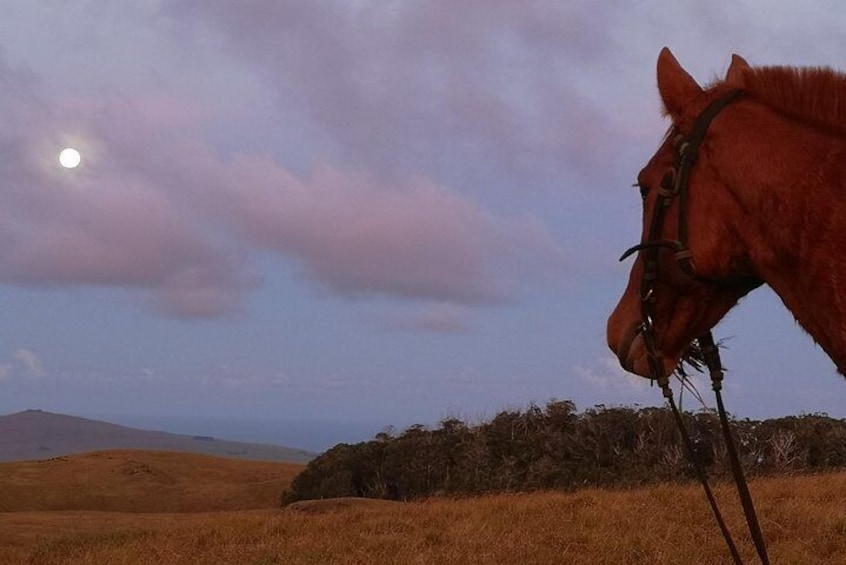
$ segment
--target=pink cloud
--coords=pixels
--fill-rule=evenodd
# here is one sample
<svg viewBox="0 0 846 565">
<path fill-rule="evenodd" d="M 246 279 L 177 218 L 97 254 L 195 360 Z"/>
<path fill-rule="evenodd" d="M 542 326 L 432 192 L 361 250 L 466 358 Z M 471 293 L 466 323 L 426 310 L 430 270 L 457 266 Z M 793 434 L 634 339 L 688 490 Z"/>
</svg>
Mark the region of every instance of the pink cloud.
<svg viewBox="0 0 846 565">
<path fill-rule="evenodd" d="M 381 295 L 458 304 L 490 304 L 513 298 L 527 281 L 561 274 L 564 263 L 563 253 L 541 224 L 530 218 L 506 218 L 487 211 L 475 201 L 421 175 L 321 165 L 307 175 L 296 175 L 267 155 L 237 155 L 225 159 L 204 140 L 204 128 L 215 117 L 186 98 L 159 94 L 77 99 L 56 103 L 43 96 L 36 82 L 0 66 L 0 92 L 6 92 L 0 118 L 12 125 L 0 140 L 8 150 L 0 154 L 0 283 L 34 286 L 112 286 L 135 290 L 162 315 L 184 318 L 209 317 L 236 313 L 244 297 L 260 280 L 249 260 L 252 249 L 269 250 L 296 261 L 305 280 L 341 296 Z M 59 169 L 55 155 L 66 144 L 76 145 L 83 154 L 83 164 L 76 170 Z M 18 115 L 27 115 L 28 122 L 16 121 Z"/>
<path fill-rule="evenodd" d="M 244 158 L 235 160 L 228 171 L 232 176 L 228 194 L 234 221 L 244 237 L 260 245 L 297 258 L 307 269 L 307 274 L 342 294 L 368 294 L 381 293 L 414 298 L 434 298 L 464 302 L 486 302 L 502 300 L 508 291 L 489 254 L 506 228 L 472 203 L 421 179 L 383 180 L 359 173 L 347 173 L 323 166 L 306 181 L 298 180 L 268 159 Z M 247 193 L 240 188 L 235 179 L 252 187 Z"/>
<path fill-rule="evenodd" d="M 306 179 L 300 179 L 267 157 L 240 156 L 222 166 L 215 178 L 222 197 L 217 214 L 232 224 L 239 238 L 256 245 L 298 259 L 308 277 L 343 295 L 381 294 L 416 299 L 431 299 L 471 304 L 498 302 L 512 297 L 524 278 L 563 271 L 564 254 L 542 226 L 531 221 L 499 218 L 485 211 L 477 204 L 425 179 L 404 177 L 387 178 L 322 166 Z"/>
<path fill-rule="evenodd" d="M 513 172 L 544 171 L 593 166 L 615 142 L 614 119 L 597 104 L 577 77 L 590 74 L 613 41 L 605 9 L 589 4 L 535 2 L 434 0 L 367 9 L 341 2 L 304 3 L 256 0 L 247 8 L 220 0 L 176 0 L 164 8 L 181 26 L 182 35 L 208 32 L 196 24 L 204 23 L 225 38 L 232 53 L 257 70 L 276 93 L 280 107 L 307 115 L 322 131 L 325 141 L 349 161 L 380 170 L 440 170 L 461 153 Z"/>
<path fill-rule="evenodd" d="M 42 93 L 38 82 L 0 65 L 0 92 L 5 93 L 0 115 L 7 125 L 0 141 L 4 150 L 0 155 L 0 221 L 2 236 L 0 282 L 31 286 L 117 286 L 152 293 L 162 312 L 179 317 L 219 315 L 237 311 L 240 296 L 254 284 L 228 252 L 210 238 L 204 229 L 176 198 L 161 189 L 150 177 L 126 169 L 122 164 L 145 151 L 143 144 L 121 147 L 108 132 L 123 127 L 133 130 L 132 121 L 147 121 L 162 129 L 174 114 L 162 111 L 161 101 L 132 113 L 109 114 L 109 101 L 72 102 L 73 113 L 65 105 L 51 103 Z M 79 147 L 83 154 L 83 164 L 76 170 L 62 170 L 57 163 L 58 150 L 69 143 Z M 20 115 L 28 117 L 26 124 L 19 121 Z M 195 291 L 188 293 L 184 290 L 190 285 Z"/>
</svg>

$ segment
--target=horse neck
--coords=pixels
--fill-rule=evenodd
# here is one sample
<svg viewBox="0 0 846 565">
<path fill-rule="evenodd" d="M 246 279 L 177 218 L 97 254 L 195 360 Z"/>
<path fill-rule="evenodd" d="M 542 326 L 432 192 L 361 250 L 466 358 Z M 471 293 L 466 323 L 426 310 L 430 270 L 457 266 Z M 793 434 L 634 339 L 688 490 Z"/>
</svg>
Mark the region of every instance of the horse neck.
<svg viewBox="0 0 846 565">
<path fill-rule="evenodd" d="M 736 209 L 741 214 L 734 228 L 745 244 L 756 272 L 777 293 L 796 319 L 826 351 L 842 373 L 846 373 L 846 140 L 796 124 L 760 108 L 754 108 L 734 123 L 725 125 L 728 142 L 722 151 L 714 150 L 723 157 L 715 164 L 736 199 Z"/>
</svg>

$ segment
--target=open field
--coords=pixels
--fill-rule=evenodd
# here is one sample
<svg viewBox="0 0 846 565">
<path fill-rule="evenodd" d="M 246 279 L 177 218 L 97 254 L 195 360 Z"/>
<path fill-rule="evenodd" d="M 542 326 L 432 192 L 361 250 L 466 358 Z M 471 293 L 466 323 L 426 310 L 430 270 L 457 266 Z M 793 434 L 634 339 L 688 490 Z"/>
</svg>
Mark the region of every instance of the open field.
<svg viewBox="0 0 846 565">
<path fill-rule="evenodd" d="M 112 450 L 60 457 L 48 460 L 6 463 L 0 463 L 0 512 L 19 511 L 54 511 L 77 510 L 148 513 L 225 511 L 277 507 L 281 493 L 304 467 L 300 464 L 248 461 L 185 453 L 127 450 Z"/>
<path fill-rule="evenodd" d="M 537 563 L 715 564 L 731 562 L 708 509 L 697 486 L 663 486 L 625 491 L 584 490 L 574 493 L 541 493 L 522 495 L 500 495 L 460 500 L 435 499 L 416 503 L 346 500 L 313 502 L 296 509 L 273 509 L 279 493 L 267 500 L 253 499 L 254 509 L 188 513 L 114 512 L 71 510 L 59 512 L 25 511 L 0 513 L 0 562 L 43 564 L 227 563 L 264 564 L 398 564 Z M 773 563 L 806 564 L 846 564 L 846 473 L 763 479 L 751 481 Z M 755 563 L 729 484 L 716 488 L 748 563 Z M 205 491 L 211 499 L 225 481 L 218 476 L 216 488 L 211 480 Z M 127 452 L 117 455 L 150 465 L 139 452 Z M 202 462 L 210 469 L 221 459 Z M 254 463 L 240 461 L 246 471 Z"/>
</svg>

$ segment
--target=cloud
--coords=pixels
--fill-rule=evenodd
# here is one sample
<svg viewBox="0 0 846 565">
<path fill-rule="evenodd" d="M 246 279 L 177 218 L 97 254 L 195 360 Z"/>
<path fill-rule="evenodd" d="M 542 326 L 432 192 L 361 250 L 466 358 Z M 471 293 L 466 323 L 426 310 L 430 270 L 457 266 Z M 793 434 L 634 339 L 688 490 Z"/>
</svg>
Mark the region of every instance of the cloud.
<svg viewBox="0 0 846 565">
<path fill-rule="evenodd" d="M 261 282 L 249 260 L 253 250 L 269 250 L 295 260 L 306 279 L 342 296 L 381 295 L 469 304 L 490 304 L 513 298 L 525 280 L 536 276 L 554 278 L 563 268 L 563 254 L 541 223 L 528 219 L 498 217 L 446 187 L 420 176 L 376 174 L 323 165 L 304 177 L 297 176 L 265 154 L 239 154 L 225 158 L 204 141 L 202 131 L 210 118 L 187 99 L 159 94 L 116 98 L 83 98 L 54 102 L 41 95 L 39 88 L 18 73 L 1 68 L 0 85 L 7 96 L 0 115 L 12 124 L 0 141 L 9 148 L 0 159 L 0 220 L 1 282 L 26 286 L 117 286 L 139 291 L 162 315 L 183 318 L 211 317 L 238 312 L 244 295 Z M 60 169 L 54 159 L 59 147 L 70 144 L 80 148 L 84 163 L 72 171 Z"/>
<path fill-rule="evenodd" d="M 613 114 L 609 116 L 595 102 L 582 74 L 588 74 L 614 44 L 606 10 L 589 3 L 510 2 L 505 0 L 454 2 L 447 0 L 397 3 L 370 8 L 355 2 L 307 2 L 264 0 L 252 1 L 249 9 L 221 0 L 177 0 L 164 5 L 164 11 L 174 19 L 181 37 L 222 37 L 227 46 L 226 56 L 234 55 L 259 72 L 287 115 L 295 114 L 319 132 L 321 143 L 339 156 L 377 171 L 426 171 L 446 173 L 460 157 L 510 173 L 556 174 L 569 167 L 588 167 L 607 156 L 609 145 L 615 142 Z"/>
<path fill-rule="evenodd" d="M 616 358 L 609 353 L 590 366 L 577 365 L 573 367 L 575 376 L 597 392 L 614 396 L 618 396 L 624 399 L 628 397 L 638 398 L 644 395 L 652 386 L 649 380 L 629 373 L 623 369 Z"/>
<path fill-rule="evenodd" d="M 34 377 L 42 377 L 46 374 L 41 359 L 30 350 L 19 348 L 12 354 L 12 358 L 18 362 L 27 376 Z"/>
<path fill-rule="evenodd" d="M 109 286 L 131 288 L 150 293 L 163 313 L 182 317 L 216 315 L 233 311 L 238 295 L 250 287 L 250 278 L 244 275 L 233 255 L 212 240 L 190 212 L 176 197 L 149 175 L 125 165 L 148 150 L 152 133 L 165 136 L 167 120 L 156 120 L 161 104 L 144 105 L 144 100 L 130 108 L 111 99 L 53 102 L 43 91 L 38 80 L 25 73 L 11 69 L 0 60 L 0 118 L 6 126 L 0 138 L 0 237 L 1 282 L 24 286 Z M 57 163 L 58 150 L 69 144 L 81 150 L 84 163 L 76 170 L 62 170 Z M 139 136 L 137 144 L 121 144 L 122 137 Z"/>
<path fill-rule="evenodd" d="M 467 304 L 496 303 L 512 296 L 527 271 L 561 273 L 565 256 L 543 228 L 533 223 L 495 217 L 473 202 L 422 178 L 384 178 L 322 166 L 307 180 L 300 180 L 267 158 L 241 157 L 229 164 L 223 174 L 227 217 L 234 222 L 240 236 L 252 243 L 298 259 L 308 276 L 341 295 L 381 294 L 405 298 L 437 300 Z"/>
<path fill-rule="evenodd" d="M 606 404 L 641 405 L 660 405 L 662 401 L 662 391 L 648 379 L 629 373 L 622 368 L 616 358 L 609 353 L 590 365 L 577 365 L 573 368 L 575 376 L 590 388 L 593 397 Z M 674 378 L 671 384 L 678 403 L 681 408 L 696 410 L 703 406 L 689 390 L 684 390 Z M 709 378 L 703 374 L 695 372 L 689 375 L 689 386 L 702 394 L 710 388 Z"/>
<path fill-rule="evenodd" d="M 468 323 L 466 308 L 446 303 L 428 304 L 410 311 L 395 312 L 378 320 L 375 325 L 381 331 L 419 332 L 428 333 L 455 334 L 467 333 L 471 329 Z"/>
<path fill-rule="evenodd" d="M 131 19 L 119 10 L 108 9 L 109 28 L 138 32 L 143 40 L 110 58 L 99 89 L 81 87 L 84 78 L 43 78 L 0 61 L 0 283 L 41 287 L 102 286 L 127 288 L 158 313 L 177 318 L 202 318 L 238 314 L 248 293 L 262 283 L 253 256 L 270 250 L 297 266 L 302 281 L 341 297 L 379 296 L 456 305 L 488 305 L 510 300 L 536 282 L 557 284 L 569 274 L 567 256 L 538 216 L 516 215 L 489 193 L 517 193 L 544 183 L 559 195 L 575 191 L 559 185 L 575 171 L 601 185 L 618 173 L 605 162 L 664 126 L 653 110 L 658 99 L 621 97 L 620 87 L 636 80 L 640 91 L 653 83 L 654 26 L 661 26 L 664 11 L 642 27 L 627 26 L 627 20 L 653 9 L 653 5 L 626 10 L 590 3 L 437 0 L 386 4 L 252 0 L 249 9 L 223 0 L 173 0 L 140 8 Z M 719 6 L 705 24 L 710 31 L 729 24 L 739 30 L 751 16 Z M 73 172 L 58 169 L 54 154 L 64 145 L 76 145 L 83 153 L 83 165 Z M 104 28 L 85 38 L 82 60 L 109 38 Z M 572 226 L 559 225 L 559 234 L 584 232 L 586 219 L 572 215 Z M 75 84 L 73 99 L 50 94 L 63 81 Z M 55 18 L 56 34 L 77 33 L 75 27 Z M 682 21 L 700 21 L 698 9 L 681 8 Z M 263 136 L 273 130 L 278 148 L 252 130 L 260 118 Z M 140 47 L 159 36 L 164 47 L 146 52 Z M 127 72 L 126 60 L 136 60 L 144 72 Z M 198 70 L 214 62 L 215 73 Z"/>
</svg>

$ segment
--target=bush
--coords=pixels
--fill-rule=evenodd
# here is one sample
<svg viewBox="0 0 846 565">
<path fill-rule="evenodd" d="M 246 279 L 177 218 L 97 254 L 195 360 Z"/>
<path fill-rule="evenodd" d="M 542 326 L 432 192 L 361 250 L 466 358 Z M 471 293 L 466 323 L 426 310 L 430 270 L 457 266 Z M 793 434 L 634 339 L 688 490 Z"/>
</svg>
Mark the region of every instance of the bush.
<svg viewBox="0 0 846 565">
<path fill-rule="evenodd" d="M 437 495 L 467 495 L 547 489 L 572 489 L 584 486 L 628 486 L 693 477 L 671 414 L 665 409 L 596 406 L 579 414 L 573 402 L 552 400 L 542 408 L 533 404 L 524 411 L 503 411 L 486 423 L 471 427 L 457 418 L 444 419 L 435 430 L 421 425 L 411 426 L 398 436 L 382 432 L 373 440 L 352 445 L 339 444 L 310 462 L 283 496 L 283 504 L 299 500 L 349 496 L 408 500 Z M 832 469 L 846 466 L 846 420 L 835 420 L 822 413 L 762 421 L 734 420 L 732 424 L 740 456 L 748 472 L 758 474 Z M 717 417 L 708 411 L 685 415 L 698 460 L 711 475 L 728 476 L 729 471 Z"/>
</svg>

